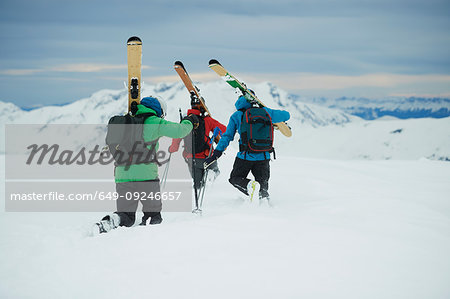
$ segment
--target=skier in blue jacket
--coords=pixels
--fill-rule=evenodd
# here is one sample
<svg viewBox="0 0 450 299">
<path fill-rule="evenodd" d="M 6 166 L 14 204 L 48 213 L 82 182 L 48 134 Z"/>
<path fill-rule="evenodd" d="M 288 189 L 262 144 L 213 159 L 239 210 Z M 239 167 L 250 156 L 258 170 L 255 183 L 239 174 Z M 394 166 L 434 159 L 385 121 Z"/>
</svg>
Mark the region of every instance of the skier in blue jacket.
<svg viewBox="0 0 450 299">
<path fill-rule="evenodd" d="M 241 151 L 237 153 L 229 181 L 232 185 L 245 194 L 252 200 L 254 196 L 259 194 L 260 199 L 269 199 L 268 187 L 268 183 L 270 175 L 270 152 L 253 152 Z M 211 157 L 207 158 L 204 164 L 206 169 L 220 157 L 231 141 L 233 141 L 237 131 L 240 135 L 241 120 L 245 110 L 251 108 L 252 104 L 248 102 L 244 96 L 240 96 L 235 104 L 237 111 L 232 114 L 229 120 L 226 131 L 221 138 Z M 272 119 L 272 123 L 277 123 L 287 121 L 290 117 L 289 112 L 284 110 L 276 110 L 264 107 Z M 255 180 L 247 179 L 249 172 L 252 172 Z"/>
</svg>

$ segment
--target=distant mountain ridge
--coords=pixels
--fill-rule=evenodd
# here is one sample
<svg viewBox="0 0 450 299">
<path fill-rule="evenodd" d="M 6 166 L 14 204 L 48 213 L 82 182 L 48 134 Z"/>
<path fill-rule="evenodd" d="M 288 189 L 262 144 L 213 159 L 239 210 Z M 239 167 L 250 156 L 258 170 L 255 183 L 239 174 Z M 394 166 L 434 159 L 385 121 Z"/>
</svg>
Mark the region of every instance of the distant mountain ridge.
<svg viewBox="0 0 450 299">
<path fill-rule="evenodd" d="M 287 92 L 268 82 L 251 85 L 258 96 L 269 108 L 284 109 L 290 112 L 291 118 L 288 122 L 294 135 L 290 138 L 283 137 L 279 132 L 275 132 L 275 144 L 277 156 L 294 156 L 334 159 L 367 159 L 371 160 L 404 159 L 411 160 L 423 158 L 446 161 L 450 161 L 450 117 L 439 119 L 422 118 L 405 120 L 385 118 L 373 121 L 368 121 L 345 112 L 345 108 L 349 111 L 356 107 L 360 107 L 377 109 L 379 103 L 365 99 L 342 99 L 332 101 L 325 99 L 311 103 Z M 11 103 L 0 102 L 0 154 L 5 152 L 5 124 L 40 124 L 44 126 L 48 124 L 87 124 L 106 125 L 111 116 L 125 113 L 127 108 L 127 89 L 119 90 L 101 90 L 86 98 L 62 106 L 47 106 L 26 111 Z M 199 84 L 198 86 L 213 117 L 227 126 L 230 115 L 236 111 L 234 105 L 238 95 L 223 80 Z M 157 95 L 167 102 L 168 110 L 166 119 L 179 122 L 179 108 L 184 114 L 190 106 L 189 93 L 181 82 L 142 86 L 142 96 Z M 399 100 L 393 103 L 385 103 L 386 110 L 393 111 L 400 108 L 406 111 L 420 110 L 426 108 L 436 112 L 447 102 L 439 100 L 427 101 Z M 104 143 L 104 132 L 99 132 L 98 138 L 93 140 Z M 237 135 L 229 149 L 237 151 Z M 323 107 L 331 103 L 342 110 Z"/>
<path fill-rule="evenodd" d="M 127 97 L 126 89 L 121 90 L 101 90 L 88 97 L 66 105 L 48 106 L 32 109 L 22 109 L 11 103 L 0 102 L 0 124 L 18 124 L 23 123 L 50 124 L 55 123 L 78 124 L 105 124 L 111 116 L 126 113 Z M 275 109 L 287 109 L 291 114 L 290 125 L 307 124 L 314 127 L 332 124 L 343 124 L 358 119 L 339 110 L 331 109 L 312 104 L 296 102 L 294 98 L 285 91 L 270 83 L 263 83 L 255 84 L 252 88 L 263 102 L 269 107 Z M 215 81 L 206 83 L 198 83 L 199 87 L 213 116 L 225 124 L 230 116 L 236 110 L 234 106 L 238 94 L 223 81 Z M 177 121 L 179 117 L 178 107 L 182 109 L 184 114 L 189 107 L 190 103 L 189 93 L 181 82 L 175 83 L 162 83 L 154 85 L 142 85 L 142 96 L 154 95 L 159 96 L 167 102 L 169 120 Z"/>
<path fill-rule="evenodd" d="M 333 109 L 338 109 L 349 114 L 357 116 L 367 120 L 372 120 L 387 116 L 395 117 L 400 119 L 419 118 L 444 118 L 450 116 L 450 99 L 446 98 L 407 97 L 392 97 L 380 99 L 375 99 L 348 97 L 342 97 L 335 99 L 322 98 L 304 99 L 302 97 L 301 101 L 326 107 Z"/>
</svg>

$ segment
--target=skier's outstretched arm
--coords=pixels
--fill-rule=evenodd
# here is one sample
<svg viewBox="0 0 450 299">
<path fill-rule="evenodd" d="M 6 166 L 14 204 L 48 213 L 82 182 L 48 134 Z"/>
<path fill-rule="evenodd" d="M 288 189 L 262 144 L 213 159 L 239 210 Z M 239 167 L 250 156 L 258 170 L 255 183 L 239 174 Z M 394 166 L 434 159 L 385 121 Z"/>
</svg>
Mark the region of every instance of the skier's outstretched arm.
<svg viewBox="0 0 450 299">
<path fill-rule="evenodd" d="M 183 139 L 179 138 L 175 138 L 171 140 L 173 141 L 172 142 L 169 148 L 169 152 L 172 153 L 177 152 L 179 148 L 180 144 Z"/>
<path fill-rule="evenodd" d="M 222 134 L 226 131 L 227 127 L 218 121 L 219 120 L 214 119 L 211 117 L 212 124 L 213 132 L 215 128 L 219 128 Z"/>
<path fill-rule="evenodd" d="M 182 123 L 177 123 L 161 119 L 159 126 L 159 135 L 161 136 L 165 136 L 173 138 L 182 138 L 186 136 L 190 133 L 193 128 L 193 125 L 191 121 L 187 120 L 184 120 L 180 122 Z M 152 130 L 152 127 L 147 129 Z M 145 135 L 145 130 L 144 132 L 144 137 Z"/>
<path fill-rule="evenodd" d="M 231 141 L 233 141 L 237 130 L 237 126 L 236 117 L 232 117 L 236 114 L 233 114 L 230 118 L 229 122 L 226 128 L 226 130 L 219 142 L 217 146 L 215 151 L 218 151 L 223 152 L 228 146 Z"/>
<path fill-rule="evenodd" d="M 284 122 L 290 119 L 290 113 L 287 111 L 283 110 L 269 109 L 271 108 L 264 107 L 264 109 L 268 112 L 272 119 L 272 121 L 273 123 L 277 123 Z"/>
<path fill-rule="evenodd" d="M 204 168 L 206 169 L 216 161 L 222 154 L 225 149 L 226 149 L 230 142 L 234 140 L 234 137 L 237 130 L 238 124 L 238 117 L 236 113 L 231 116 L 225 132 L 219 142 L 217 146 L 212 155 L 206 159 L 205 158 L 204 164 Z"/>
</svg>

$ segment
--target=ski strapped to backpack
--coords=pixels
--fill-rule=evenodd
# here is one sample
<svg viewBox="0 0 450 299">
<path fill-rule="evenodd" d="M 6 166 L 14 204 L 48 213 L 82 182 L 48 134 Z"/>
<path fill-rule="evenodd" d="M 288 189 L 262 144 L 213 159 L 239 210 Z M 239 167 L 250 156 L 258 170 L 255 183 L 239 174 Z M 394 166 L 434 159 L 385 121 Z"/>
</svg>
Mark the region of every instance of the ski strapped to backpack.
<svg viewBox="0 0 450 299">
<path fill-rule="evenodd" d="M 275 151 L 273 147 L 274 133 L 273 135 L 274 129 L 272 120 L 269 114 L 264 108 L 258 107 L 253 107 L 246 109 L 240 109 L 243 113 L 240 128 L 240 141 L 239 150 L 246 153 L 273 152 L 275 157 Z"/>
<path fill-rule="evenodd" d="M 142 40 L 136 36 L 132 36 L 127 41 L 127 53 L 128 75 L 128 80 L 127 84 L 128 90 L 128 111 L 130 111 L 132 103 L 135 102 L 139 103 L 140 99 L 141 83 L 141 75 L 142 53 Z"/>
<path fill-rule="evenodd" d="M 129 113 L 124 115 L 113 116 L 109 121 L 107 129 L 106 142 L 109 151 L 115 161 L 115 166 L 125 166 L 127 170 L 131 166 L 129 165 L 155 163 L 161 166 L 161 163 L 156 158 L 156 146 L 159 139 L 154 140 L 150 142 L 144 142 L 143 135 L 144 123 L 147 118 L 153 116 L 157 115 L 153 113 L 147 113 L 139 114 L 134 116 Z"/>
<path fill-rule="evenodd" d="M 187 89 L 191 98 L 192 99 L 196 98 L 194 99 L 198 100 L 200 105 L 203 109 L 208 115 L 211 115 L 205 103 L 205 99 L 201 96 L 200 91 L 200 89 L 196 86 L 195 86 L 190 77 L 186 69 L 181 61 L 176 61 L 174 64 L 174 68 L 180 77 Z"/>
<path fill-rule="evenodd" d="M 250 103 L 257 103 L 261 107 L 265 107 L 261 100 L 257 98 L 255 94 L 251 92 L 246 86 L 235 77 L 226 70 L 216 59 L 211 59 L 209 62 L 209 67 L 215 72 L 232 87 L 238 89 L 243 95 Z M 284 135 L 291 138 L 292 134 L 291 128 L 284 121 L 279 123 L 275 123 L 274 126 L 277 129 Z"/>
</svg>

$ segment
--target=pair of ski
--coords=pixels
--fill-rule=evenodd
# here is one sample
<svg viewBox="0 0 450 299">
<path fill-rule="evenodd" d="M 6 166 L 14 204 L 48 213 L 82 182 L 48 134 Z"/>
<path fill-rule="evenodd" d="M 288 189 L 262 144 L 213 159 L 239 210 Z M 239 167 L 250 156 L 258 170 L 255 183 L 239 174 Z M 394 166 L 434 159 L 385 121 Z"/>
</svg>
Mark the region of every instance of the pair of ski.
<svg viewBox="0 0 450 299">
<path fill-rule="evenodd" d="M 249 91 L 245 85 L 230 74 L 226 70 L 218 61 L 213 59 L 209 63 L 209 67 L 213 70 L 231 86 L 239 90 L 246 99 L 251 103 L 255 103 L 262 107 L 266 107 L 254 94 Z M 174 63 L 174 68 L 180 77 L 187 89 L 191 97 L 195 97 L 198 98 L 205 111 L 210 115 L 209 110 L 205 104 L 204 98 L 200 95 L 199 90 L 192 81 L 186 69 L 180 60 Z M 201 209 L 204 193 L 206 186 L 206 180 L 203 180 L 202 192 L 199 192 L 194 186 L 194 191 L 196 208 L 192 212 L 201 214 L 202 210 Z M 285 122 L 273 124 L 275 127 L 279 129 L 281 133 L 288 137 L 292 135 L 291 130 Z M 195 164 L 195 157 L 193 154 L 193 168 Z M 212 145 L 211 143 L 210 155 L 212 151 Z M 205 176 L 206 178 L 207 173 L 206 171 Z M 200 206 L 199 203 L 199 198 L 200 200 Z"/>
<path fill-rule="evenodd" d="M 131 104 L 133 101 L 140 102 L 141 78 L 142 45 L 142 40 L 138 37 L 134 36 L 128 39 L 127 44 L 128 72 L 128 112 L 131 108 Z M 255 96 L 246 86 L 232 75 L 216 60 L 213 59 L 209 61 L 209 67 L 214 71 L 232 87 L 239 90 L 248 101 L 252 103 L 258 103 L 260 107 L 265 107 L 262 101 Z M 176 61 L 174 67 L 188 90 L 191 97 L 194 96 L 198 98 L 206 112 L 210 115 L 210 113 L 205 103 L 204 98 L 200 95 L 199 90 L 193 83 L 188 74 L 185 67 L 180 61 Z M 275 128 L 279 129 L 282 134 L 288 137 L 292 136 L 292 132 L 288 125 L 284 122 L 274 124 Z"/>
<path fill-rule="evenodd" d="M 133 101 L 134 102 L 140 103 L 141 77 L 142 51 L 142 40 L 136 36 L 132 36 L 127 41 L 127 53 L 128 75 L 128 81 L 127 85 L 128 93 L 128 111 L 130 112 Z M 199 93 L 199 89 L 194 85 L 187 72 L 184 66 L 180 61 L 175 61 L 174 67 L 188 90 L 191 97 L 197 97 L 205 110 L 209 115 L 210 113 L 203 98 Z"/>
<path fill-rule="evenodd" d="M 127 41 L 127 52 L 128 74 L 128 112 L 134 114 L 131 107 L 133 102 L 140 103 L 141 77 L 142 49 L 142 40 L 136 36 L 132 36 Z M 199 93 L 199 89 L 194 85 L 182 63 L 178 60 L 175 64 L 175 69 L 181 78 L 189 92 L 191 97 L 197 97 L 205 110 L 209 115 L 211 114 L 205 104 L 203 97 Z M 199 205 L 199 197 L 204 195 L 204 186 L 203 188 L 203 192 L 199 192 L 195 187 L 195 199 L 196 207 L 193 212 L 201 213 L 201 204 L 203 200 L 202 197 Z M 167 166 L 163 175 L 165 184 L 167 172 Z M 193 159 L 193 168 L 196 162 Z"/>
<path fill-rule="evenodd" d="M 128 38 L 127 45 L 128 71 L 128 112 L 131 108 L 131 103 L 135 101 L 139 103 L 141 96 L 141 75 L 142 53 L 142 40 L 136 36 Z M 266 105 L 252 93 L 248 90 L 247 86 L 238 80 L 232 75 L 215 59 L 211 59 L 209 62 L 209 67 L 228 83 L 231 87 L 236 88 L 241 92 L 248 101 L 258 103 L 261 107 L 265 107 Z M 174 65 L 175 70 L 178 74 L 189 92 L 189 95 L 197 97 L 205 110 L 210 115 L 211 115 L 202 96 L 200 95 L 199 90 L 194 84 L 188 74 L 182 62 L 177 60 Z M 274 124 L 275 127 L 279 129 L 282 134 L 288 137 L 292 136 L 292 131 L 286 123 L 283 122 Z"/>
<path fill-rule="evenodd" d="M 142 40 L 138 37 L 134 36 L 128 39 L 127 44 L 128 74 L 128 110 L 130 113 L 133 102 L 140 103 L 141 77 L 142 45 Z M 261 107 L 265 107 L 261 100 L 258 99 L 254 93 L 250 92 L 246 85 L 239 81 L 232 75 L 216 60 L 213 59 L 209 61 L 209 67 L 214 71 L 232 87 L 236 89 L 251 103 L 256 103 Z M 210 112 L 206 105 L 203 97 L 201 96 L 200 91 L 190 78 L 186 69 L 181 61 L 176 61 L 174 64 L 174 68 L 180 77 L 187 89 L 191 98 L 193 97 L 197 98 L 207 114 L 211 116 Z M 285 122 L 275 123 L 274 127 L 279 130 L 285 136 L 290 137 L 292 134 L 291 130 Z M 204 190 L 205 186 L 203 186 L 203 192 L 201 192 L 201 196 L 200 207 L 199 204 L 199 196 L 197 190 L 195 190 L 195 199 L 196 207 L 193 211 L 201 213 L 201 204 L 203 200 Z"/>
<path fill-rule="evenodd" d="M 245 84 L 244 84 L 231 75 L 217 60 L 213 59 L 209 61 L 209 67 L 214 71 L 224 80 L 232 87 L 239 90 L 246 99 L 251 103 L 257 103 L 261 107 L 266 107 L 261 100 L 248 89 Z M 199 98 L 201 103 L 204 108 L 208 113 L 210 115 L 209 111 L 205 104 L 203 97 L 199 93 L 199 89 L 194 85 L 187 72 L 184 66 L 180 61 L 175 61 L 174 67 L 177 72 L 188 90 L 191 96 L 194 95 Z M 292 132 L 289 126 L 284 122 L 279 123 L 274 123 L 275 128 L 279 129 L 281 133 L 287 137 L 292 137 Z"/>
<path fill-rule="evenodd" d="M 199 100 L 200 104 L 208 115 L 211 115 L 205 103 L 204 98 L 200 94 L 199 88 L 195 86 L 181 61 L 176 61 L 174 64 L 174 68 L 180 77 L 187 89 L 191 98 L 195 98 Z M 194 182 L 194 189 L 195 209 L 191 212 L 201 215 L 202 211 L 202 205 L 204 193 L 206 186 L 206 182 L 207 170 L 204 174 L 204 177 L 202 178 L 202 182 L 200 190 L 197 189 L 196 184 L 197 178 L 195 177 L 196 173 L 194 169 L 197 165 L 195 156 L 194 143 L 194 136 L 195 132 L 193 129 L 192 133 L 192 147 L 193 151 L 192 158 L 192 171 Z M 211 140 L 210 153 L 212 152 L 213 146 L 213 137 Z"/>
</svg>

